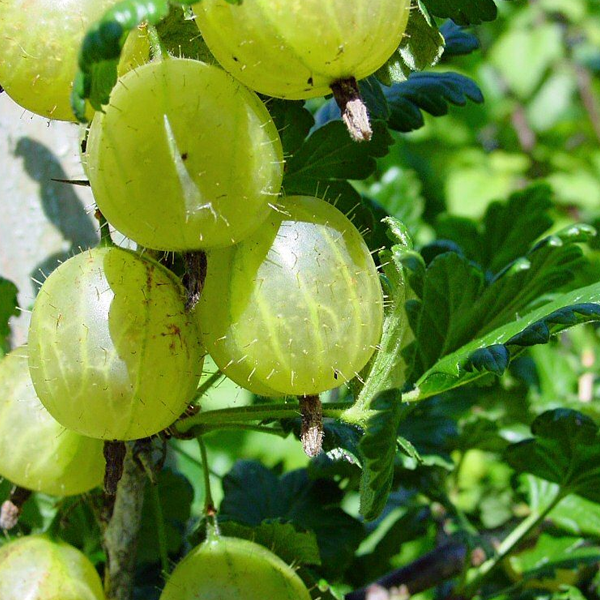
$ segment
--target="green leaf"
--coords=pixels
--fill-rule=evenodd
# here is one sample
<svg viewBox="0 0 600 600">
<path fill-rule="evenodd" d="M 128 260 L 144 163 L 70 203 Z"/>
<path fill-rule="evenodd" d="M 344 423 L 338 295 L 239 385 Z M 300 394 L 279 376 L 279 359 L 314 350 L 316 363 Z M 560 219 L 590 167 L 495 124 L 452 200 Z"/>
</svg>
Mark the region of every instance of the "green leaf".
<svg viewBox="0 0 600 600">
<path fill-rule="evenodd" d="M 551 600 L 586 600 L 585 596 L 582 593 L 578 588 L 570 586 L 562 586 L 563 589 L 558 591 L 553 594 Z"/>
<path fill-rule="evenodd" d="M 509 558 L 510 567 L 532 585 L 543 589 L 544 580 L 553 581 L 561 572 L 572 571 L 575 575 L 582 567 L 596 565 L 600 559 L 600 547 L 587 544 L 584 539 L 577 537 L 543 533 L 536 541 L 534 546 Z"/>
<path fill-rule="evenodd" d="M 8 280 L 0 277 L 0 352 L 4 346 L 4 342 L 11 332 L 9 324 L 10 318 L 19 314 L 18 310 L 19 306 L 17 298 L 18 290 L 15 284 Z"/>
<path fill-rule="evenodd" d="M 418 404 L 404 405 L 398 430 L 398 434 L 410 442 L 417 453 L 411 457 L 415 464 L 436 465 L 451 470 L 454 465 L 450 455 L 454 445 L 454 441 L 458 435 L 457 423 L 452 412 L 454 407 L 448 398 L 431 398 Z"/>
<path fill-rule="evenodd" d="M 375 171 L 376 159 L 386 155 L 389 147 L 393 142 L 385 124 L 379 121 L 373 123 L 373 138 L 369 143 L 356 144 L 348 135 L 344 124 L 339 121 L 332 121 L 317 129 L 288 161 L 284 182 L 286 193 L 305 193 L 308 189 L 313 193 L 326 187 L 330 181 L 344 181 L 348 179 L 365 179 Z"/>
<path fill-rule="evenodd" d="M 290 565 L 304 564 L 313 565 L 321 565 L 321 559 L 315 533 L 298 531 L 295 526 L 289 523 L 275 522 L 271 521 L 252 527 L 229 521 L 221 522 L 220 528 L 222 533 L 227 536 L 236 537 L 250 540 L 267 548 L 276 554 Z"/>
<path fill-rule="evenodd" d="M 460 255 L 450 252 L 441 255 L 434 259 L 427 270 L 421 297 L 419 304 L 415 304 L 413 310 L 419 309 L 419 316 L 414 329 L 416 352 L 413 357 L 413 373 L 421 374 L 430 367 L 442 356 L 447 354 L 460 345 L 465 336 L 465 329 L 470 326 L 473 315 L 473 307 L 481 295 L 484 287 L 484 276 L 481 270 Z"/>
<path fill-rule="evenodd" d="M 189 58 L 211 64 L 218 64 L 216 60 L 208 48 L 199 32 L 190 8 L 186 8 L 174 6 L 167 16 L 156 25 L 161 44 L 167 51 L 172 56 Z"/>
<path fill-rule="evenodd" d="M 379 120 L 385 120 L 391 129 L 401 132 L 409 132 L 423 127 L 425 121 L 421 111 L 425 111 L 435 116 L 443 116 L 449 113 L 449 104 L 465 106 L 468 100 L 481 104 L 484 99 L 479 87 L 468 77 L 453 72 L 426 72 L 424 73 L 411 73 L 407 80 L 388 87 L 383 87 L 374 76 L 360 82 L 360 88 L 370 113 Z M 321 126 L 340 118 L 340 112 L 333 100 L 326 103 L 316 114 L 317 125 Z M 376 90 L 377 86 L 383 90 L 383 97 Z"/>
<path fill-rule="evenodd" d="M 538 23 L 534 26 L 516 26 L 508 29 L 497 39 L 489 56 L 490 66 L 497 69 L 507 89 L 518 98 L 524 101 L 529 101 L 539 88 L 548 73 L 555 68 L 556 64 L 563 60 L 566 52 L 562 30 L 559 23 L 549 21 Z M 523 55 L 528 57 L 527 69 L 517 66 Z M 556 102 L 556 93 L 553 98 Z M 532 109 L 532 104 L 527 107 Z"/>
<path fill-rule="evenodd" d="M 377 71 L 376 75 L 379 80 L 386 85 L 405 81 L 412 72 L 421 71 L 436 64 L 440 59 L 444 51 L 445 40 L 435 24 L 422 8 L 417 0 L 412 0 L 410 17 L 404 37 L 399 47 L 386 64 Z"/>
<path fill-rule="evenodd" d="M 515 319 L 480 337 L 469 342 L 458 350 L 444 357 L 431 367 L 417 380 L 414 390 L 404 396 L 406 400 L 422 399 L 463 385 L 481 377 L 484 373 L 497 371 L 497 349 L 493 351 L 494 360 L 486 363 L 481 352 L 474 354 L 484 348 L 500 345 L 506 346 L 511 358 L 517 355 L 528 345 L 536 343 L 544 343 L 553 335 L 575 325 L 600 319 L 600 284 L 596 284 L 559 295 L 550 303 L 515 317 Z"/>
<path fill-rule="evenodd" d="M 493 0 L 422 0 L 424 4 L 431 14 L 437 17 L 445 18 L 449 18 L 459 25 L 474 25 L 486 21 L 491 21 L 497 18 L 497 7 Z"/>
<path fill-rule="evenodd" d="M 434 365 L 436 361 L 477 337 L 481 337 L 514 319 L 516 315 L 525 313 L 536 303 L 546 300 L 544 296 L 559 290 L 572 280 L 585 261 L 579 243 L 587 240 L 596 232 L 587 225 L 574 225 L 537 243 L 529 252 L 506 267 L 485 286 L 486 278 L 483 270 L 465 257 L 454 252 L 445 252 L 443 245 L 438 247 L 440 252 L 429 264 L 422 283 L 415 290 L 421 298 L 410 303 L 410 322 L 416 339 L 404 354 L 412 363 L 409 380 L 413 381 Z M 508 365 L 509 355 L 495 342 L 487 346 L 473 349 L 469 369 L 479 371 L 483 368 L 500 375 Z M 527 335 L 533 335 L 533 328 L 538 328 L 539 339 L 549 338 L 544 322 L 528 324 Z M 534 345 L 521 343 L 521 338 L 516 337 L 510 341 L 515 345 Z M 555 315 L 558 320 L 563 317 Z"/>
<path fill-rule="evenodd" d="M 363 471 L 360 488 L 360 512 L 367 521 L 372 520 L 379 516 L 385 507 L 393 483 L 394 467 L 397 445 L 396 439 L 402 413 L 401 395 L 396 391 L 392 390 L 381 394 L 370 403 L 370 408 L 374 413 L 367 422 L 364 435 L 360 443 L 360 448 L 363 459 Z"/>
<path fill-rule="evenodd" d="M 343 495 L 336 483 L 330 480 L 310 480 L 306 470 L 297 470 L 279 477 L 260 463 L 252 461 L 238 461 L 233 468 L 223 479 L 224 496 L 220 509 L 220 518 L 225 521 L 229 519 L 248 526 L 258 526 L 267 521 L 289 522 L 303 530 L 311 531 L 316 534 L 324 571 L 331 576 L 342 574 L 349 564 L 364 535 L 363 526 L 339 507 Z"/>
<path fill-rule="evenodd" d="M 82 122 L 86 122 L 86 99 L 97 110 L 101 110 L 102 106 L 108 103 L 111 92 L 117 80 L 117 67 L 122 49 L 129 32 L 144 22 L 155 26 L 170 13 L 168 0 L 122 0 L 107 11 L 102 18 L 89 29 L 83 41 L 78 60 L 79 70 L 76 75 L 71 100 L 75 115 Z"/>
<path fill-rule="evenodd" d="M 300 101 L 287 101 L 279 99 L 271 99 L 267 105 L 268 110 L 272 117 L 279 132 L 283 146 L 284 156 L 289 156 L 294 154 L 300 149 L 314 124 L 314 119 L 310 112 L 304 107 L 304 102 Z M 289 164 L 285 169 L 289 171 Z"/>
<path fill-rule="evenodd" d="M 486 270 L 496 273 L 527 252 L 531 245 L 546 231 L 552 226 L 553 220 L 548 213 L 552 207 L 552 189 L 548 184 L 533 184 L 524 190 L 513 193 L 506 202 L 493 202 L 488 208 L 480 227 L 474 220 L 450 215 L 443 215 L 437 220 L 436 229 L 439 238 L 450 240 L 458 245 L 464 252 L 466 257 L 476 262 Z"/>
<path fill-rule="evenodd" d="M 573 535 L 594 537 L 600 539 L 600 504 L 573 494 L 563 499 L 548 515 L 553 525 Z M 529 475 L 523 475 L 522 479 L 529 505 L 532 511 L 541 512 L 550 498 L 556 497 L 559 488 L 558 484 Z"/>
<path fill-rule="evenodd" d="M 315 130 L 288 160 L 283 184 L 286 195 L 292 194 L 316 196 L 329 201 L 350 218 L 358 229 L 363 233 L 368 244 L 373 248 L 381 247 L 381 228 L 377 221 L 386 215 L 368 200 L 363 198 L 347 180 L 352 179 L 356 180 L 368 178 L 376 169 L 376 159 L 386 155 L 393 140 L 385 124 L 381 121 L 374 121 L 373 126 L 374 135 L 369 143 L 357 144 L 351 140 L 341 120 L 329 122 Z M 304 117 L 297 114 L 288 116 L 296 121 L 294 127 L 298 127 Z M 301 133 L 293 133 L 291 146 L 297 145 Z M 382 213 L 376 218 L 377 212 Z"/>
<path fill-rule="evenodd" d="M 445 45 L 443 57 L 463 55 L 469 54 L 479 49 L 480 45 L 478 38 L 457 25 L 452 20 L 448 20 L 440 27 L 440 32 L 443 36 L 445 41 Z"/>
<path fill-rule="evenodd" d="M 546 480 L 559 484 L 562 494 L 574 493 L 594 502 L 600 502 L 600 438 L 597 425 L 588 417 L 576 411 L 568 409 L 556 409 L 543 413 L 535 419 L 531 427 L 533 438 L 509 446 L 506 453 L 506 461 L 519 473 L 529 473 Z"/>
<path fill-rule="evenodd" d="M 353 564 L 350 575 L 353 581 L 361 582 L 370 581 L 375 581 L 393 569 L 392 559 L 400 554 L 403 544 L 418 539 L 425 538 L 431 525 L 432 516 L 429 507 L 415 503 L 409 506 L 393 509 L 393 513 L 385 517 L 385 528 L 380 524 L 374 535 L 378 541 L 366 553 L 362 553 Z"/>
<path fill-rule="evenodd" d="M 395 84 L 384 90 L 390 110 L 389 127 L 395 131 L 408 132 L 421 128 L 424 124 L 424 118 L 421 111 L 425 111 L 434 116 L 443 116 L 449 113 L 449 103 L 458 106 L 465 106 L 468 100 L 481 104 L 484 100 L 483 95 L 478 86 L 468 77 L 455 73 L 425 72 L 427 73 L 412 73 L 405 82 Z"/>
<path fill-rule="evenodd" d="M 160 552 L 158 532 L 159 525 L 158 519 L 162 518 L 166 537 L 166 547 L 169 555 L 175 555 L 181 551 L 185 538 L 187 522 L 190 517 L 191 505 L 194 498 L 194 491 L 190 482 L 180 473 L 165 469 L 158 474 L 156 486 L 147 485 L 145 493 L 138 549 L 138 562 L 143 563 L 155 563 L 160 562 Z M 161 515 L 157 510 L 155 494 L 158 494 Z"/>
</svg>

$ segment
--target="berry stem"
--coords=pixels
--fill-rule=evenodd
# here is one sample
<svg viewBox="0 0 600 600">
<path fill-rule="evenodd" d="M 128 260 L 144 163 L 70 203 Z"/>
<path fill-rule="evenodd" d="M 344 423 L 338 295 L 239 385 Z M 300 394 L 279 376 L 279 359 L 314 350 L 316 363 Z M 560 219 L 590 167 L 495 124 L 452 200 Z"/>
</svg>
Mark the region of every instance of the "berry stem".
<svg viewBox="0 0 600 600">
<path fill-rule="evenodd" d="M 541 511 L 534 511 L 511 532 L 503 541 L 499 546 L 495 555 L 467 574 L 467 585 L 460 591 L 465 597 L 470 598 L 475 594 L 483 582 L 489 575 L 493 571 L 511 554 L 515 551 L 530 534 L 544 521 L 547 516 L 562 500 L 567 494 L 562 488 L 557 493 L 546 505 Z"/>
<path fill-rule="evenodd" d="M 156 527 L 162 574 L 165 579 L 168 576 L 170 568 L 168 554 L 167 536 L 164 518 L 158 485 L 154 484 L 152 487 L 152 495 L 153 505 L 156 523 Z"/>
<path fill-rule="evenodd" d="M 152 25 L 148 25 L 147 29 L 148 35 L 148 39 L 152 55 L 152 58 L 156 61 L 162 61 L 168 59 L 169 57 L 168 53 L 161 40 L 156 27 Z"/>
<path fill-rule="evenodd" d="M 111 247 L 115 246 L 110 234 L 110 230 L 108 222 L 100 210 L 96 209 L 94 216 L 99 221 L 100 241 L 98 246 L 103 247 Z"/>
<path fill-rule="evenodd" d="M 331 89 L 342 114 L 342 118 L 353 140 L 357 142 L 362 142 L 371 140 L 373 133 L 371 126 L 367 107 L 361 95 L 357 81 L 353 76 L 349 78 L 337 81 L 331 85 Z"/>
<path fill-rule="evenodd" d="M 245 423 L 238 423 L 228 422 L 226 423 L 212 423 L 209 425 L 205 425 L 201 426 L 203 434 L 210 431 L 225 430 L 249 431 L 268 434 L 283 438 L 287 437 L 288 433 L 283 430 L 284 429 L 263 425 L 256 425 Z"/>
<path fill-rule="evenodd" d="M 211 539 L 219 536 L 220 535 L 217 519 L 217 510 L 216 510 L 212 494 L 210 479 L 210 473 L 206 446 L 202 437 L 198 436 L 197 438 L 200 450 L 204 478 L 205 498 L 204 509 L 206 520 L 207 534 L 207 538 Z"/>
<path fill-rule="evenodd" d="M 224 377 L 224 374 L 220 371 L 216 371 L 201 385 L 197 388 L 194 398 L 191 403 L 192 405 L 199 401 L 204 395 Z"/>
<path fill-rule="evenodd" d="M 277 404 L 264 404 L 221 409 L 203 412 L 201 411 L 195 415 L 178 421 L 174 427 L 179 433 L 188 433 L 198 426 L 229 423 L 286 419 L 293 419 L 301 415 L 300 403 L 290 402 Z M 354 404 L 347 402 L 328 403 L 323 406 L 323 417 L 337 419 L 341 418 L 345 419 L 346 411 Z"/>
</svg>

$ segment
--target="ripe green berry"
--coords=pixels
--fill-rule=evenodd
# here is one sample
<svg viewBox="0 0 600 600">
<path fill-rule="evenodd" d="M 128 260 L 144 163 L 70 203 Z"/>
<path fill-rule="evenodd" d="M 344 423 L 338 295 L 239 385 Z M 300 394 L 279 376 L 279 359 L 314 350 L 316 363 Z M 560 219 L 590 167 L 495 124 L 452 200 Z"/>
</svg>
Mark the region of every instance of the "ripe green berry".
<svg viewBox="0 0 600 600">
<path fill-rule="evenodd" d="M 0 547 L 0 599 L 5 600 L 106 600 L 99 576 L 89 559 L 77 549 L 63 542 L 53 542 L 47 536 L 35 536 L 23 537 Z"/>
<path fill-rule="evenodd" d="M 34 305 L 29 335 L 30 371 L 37 394 L 52 416 L 65 427 L 90 437 L 113 440 L 124 440 L 148 437 L 167 427 L 180 416 L 190 401 L 197 386 L 202 368 L 202 351 L 196 326 L 186 311 L 183 290 L 173 274 L 157 263 L 128 250 L 102 247 L 86 251 L 70 259 L 51 274 L 42 287 Z"/>
<path fill-rule="evenodd" d="M 160 600 L 310 600 L 310 595 L 306 587 L 293 569 L 277 556 L 264 547 L 250 541 L 233 538 L 219 537 L 207 541 L 192 550 L 176 568 L 161 595 Z"/>
<path fill-rule="evenodd" d="M 77 68 L 77 58 L 80 45 L 89 26 L 101 18 L 105 11 L 115 4 L 117 0 L 9 0 L 1 0 L 0 8 L 0 83 L 12 99 L 26 109 L 51 119 L 75 121 L 70 104 L 70 95 Z M 124 63 L 122 70 L 139 61 L 141 47 L 139 43 L 134 44 L 128 43 L 123 51 Z"/>
<path fill-rule="evenodd" d="M 97 204 L 108 221 L 122 233 L 145 247 L 177 251 L 227 246 L 239 241 L 256 229 L 268 216 L 281 187 L 283 156 L 279 135 L 267 110 L 258 97 L 221 69 L 195 60 L 169 58 L 134 70 L 120 79 L 103 114 L 96 115 L 91 127 L 87 147 L 87 171 Z"/>
<path fill-rule="evenodd" d="M 351 379 L 366 365 L 380 340 L 383 317 L 383 300 L 377 270 L 366 244 L 352 223 L 332 205 L 316 197 L 287 197 L 281 211 L 276 213 L 251 236 L 236 246 L 209 253 L 207 278 L 197 312 L 204 345 L 222 371 L 237 383 L 258 394 L 270 396 L 316 394 L 338 386 Z"/>
<path fill-rule="evenodd" d="M 361 79 L 372 74 L 383 65 L 399 46 L 407 24 L 410 4 L 409 0 L 326 0 L 297 0 L 292 3 L 286 0 L 255 0 L 244 2 L 239 6 L 225 0 L 204 0 L 194 6 L 198 26 L 211 51 L 223 67 L 250 88 L 267 95 L 290 99 L 304 99 L 329 94 L 332 83 L 350 78 Z"/>
<path fill-rule="evenodd" d="M 33 387 L 28 366 L 28 347 L 24 346 L 9 353 L 0 363 L 0 476 L 23 488 L 58 496 L 75 495 L 86 492 L 102 483 L 105 465 L 102 442 L 65 429 L 47 411 L 41 403 Z"/>
</svg>

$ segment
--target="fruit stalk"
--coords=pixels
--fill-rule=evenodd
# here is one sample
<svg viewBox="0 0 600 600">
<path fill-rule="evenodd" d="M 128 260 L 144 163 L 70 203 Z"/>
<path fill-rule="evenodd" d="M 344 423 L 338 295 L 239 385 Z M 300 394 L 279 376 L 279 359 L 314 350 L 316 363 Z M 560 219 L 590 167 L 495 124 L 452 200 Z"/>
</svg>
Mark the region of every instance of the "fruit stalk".
<svg viewBox="0 0 600 600">
<path fill-rule="evenodd" d="M 138 538 L 140 529 L 146 481 L 146 475 L 135 460 L 133 453 L 133 444 L 128 442 L 124 465 L 123 474 L 118 485 L 112 516 L 104 533 L 104 546 L 107 557 L 107 565 L 104 584 L 107 600 L 130 600 L 133 593 L 136 555 Z"/>
<path fill-rule="evenodd" d="M 339 80 L 331 85 L 331 89 L 342 114 L 342 118 L 353 140 L 357 142 L 370 141 L 373 133 L 370 122 L 368 111 L 360 93 L 359 87 L 355 77 Z"/>
</svg>

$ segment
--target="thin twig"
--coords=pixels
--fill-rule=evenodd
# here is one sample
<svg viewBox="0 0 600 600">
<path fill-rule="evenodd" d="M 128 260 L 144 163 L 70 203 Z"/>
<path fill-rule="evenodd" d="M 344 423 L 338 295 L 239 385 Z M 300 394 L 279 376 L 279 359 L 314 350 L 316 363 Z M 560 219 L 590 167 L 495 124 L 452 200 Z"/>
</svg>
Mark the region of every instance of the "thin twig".
<svg viewBox="0 0 600 600">
<path fill-rule="evenodd" d="M 597 103 L 594 94 L 591 75 L 585 67 L 577 65 L 575 69 L 579 93 L 581 100 L 590 120 L 596 138 L 600 141 L 600 108 Z"/>
<path fill-rule="evenodd" d="M 369 590 L 375 586 L 389 590 L 393 588 L 406 587 L 410 595 L 415 594 L 431 588 L 461 573 L 467 557 L 467 549 L 464 544 L 448 543 L 423 556 L 406 566 L 387 574 L 375 582 L 365 587 L 347 594 L 344 600 L 368 600 Z"/>
<path fill-rule="evenodd" d="M 112 516 L 105 531 L 103 540 L 107 558 L 107 564 L 104 581 L 107 600 L 131 600 L 133 592 L 138 539 L 141 522 L 145 488 L 147 477 L 144 471 L 140 468 L 133 455 L 133 444 L 128 442 L 123 474 L 118 485 Z"/>
</svg>

